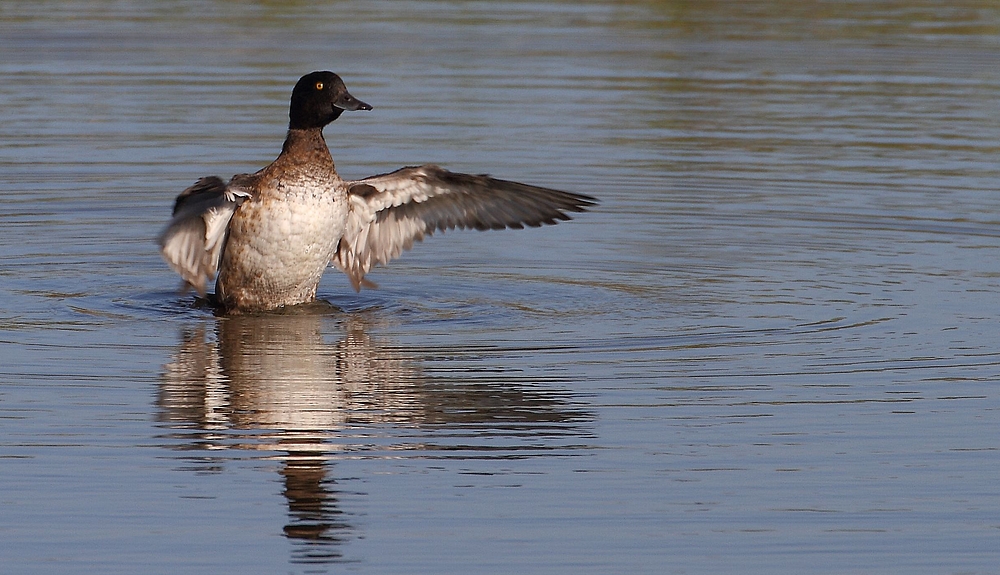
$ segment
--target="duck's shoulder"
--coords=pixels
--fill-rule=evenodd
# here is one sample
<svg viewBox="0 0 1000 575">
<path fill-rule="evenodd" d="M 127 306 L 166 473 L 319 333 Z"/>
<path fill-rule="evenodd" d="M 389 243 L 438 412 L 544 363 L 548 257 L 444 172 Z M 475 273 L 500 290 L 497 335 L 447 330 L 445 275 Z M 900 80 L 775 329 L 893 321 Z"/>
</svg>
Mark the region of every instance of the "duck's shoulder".
<svg viewBox="0 0 1000 575">
<path fill-rule="evenodd" d="M 252 174 L 240 174 L 235 176 L 227 183 L 217 176 L 209 176 L 201 178 L 191 186 L 182 191 L 175 200 L 172 213 L 175 218 L 181 213 L 194 212 L 204 212 L 223 203 L 234 203 L 238 205 L 245 200 L 255 198 L 258 188 Z"/>
<path fill-rule="evenodd" d="M 261 193 L 262 175 L 263 170 L 253 173 L 247 173 L 237 174 L 232 177 L 227 185 L 227 190 L 242 192 L 247 198 L 252 200 L 259 198 Z"/>
<path fill-rule="evenodd" d="M 185 189 L 176 197 L 171 215 L 175 216 L 188 206 L 201 202 L 205 200 L 223 195 L 226 189 L 226 184 L 222 179 L 217 176 L 210 176 L 201 178 L 191 186 Z"/>
</svg>

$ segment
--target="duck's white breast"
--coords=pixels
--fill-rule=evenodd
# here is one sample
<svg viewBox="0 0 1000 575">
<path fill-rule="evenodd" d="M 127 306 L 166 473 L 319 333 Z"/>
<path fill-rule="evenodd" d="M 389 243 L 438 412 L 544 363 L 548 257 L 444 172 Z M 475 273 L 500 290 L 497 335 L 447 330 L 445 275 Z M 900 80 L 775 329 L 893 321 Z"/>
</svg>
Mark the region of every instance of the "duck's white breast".
<svg viewBox="0 0 1000 575">
<path fill-rule="evenodd" d="M 235 299 L 241 308 L 270 308 L 313 300 L 319 280 L 335 252 L 344 230 L 348 209 L 346 191 L 342 185 L 321 184 L 317 181 L 300 181 L 293 184 L 277 184 L 274 190 L 265 190 L 255 199 L 244 203 L 233 217 L 229 227 L 229 237 L 221 263 L 217 291 L 221 298 Z"/>
</svg>

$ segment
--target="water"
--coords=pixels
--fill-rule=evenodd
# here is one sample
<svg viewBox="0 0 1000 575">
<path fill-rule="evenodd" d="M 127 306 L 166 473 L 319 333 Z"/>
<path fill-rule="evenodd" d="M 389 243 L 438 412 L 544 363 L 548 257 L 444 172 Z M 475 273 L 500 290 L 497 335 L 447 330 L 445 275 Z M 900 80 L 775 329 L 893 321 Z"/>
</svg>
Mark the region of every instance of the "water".
<svg viewBox="0 0 1000 575">
<path fill-rule="evenodd" d="M 1000 9 L 979 2 L 774 2 L 451 3 L 12 2 L 0 9 L 0 556 L 9 573 L 994 573 L 999 562 L 998 303 L 1000 84 Z M 346 115 L 325 130 L 342 175 L 359 177 L 424 162 L 595 195 L 602 205 L 566 225 L 516 232 L 442 234 L 370 276 L 381 288 L 356 295 L 335 269 L 319 285 L 325 303 L 274 316 L 221 319 L 181 295 L 153 243 L 176 193 L 202 175 L 250 172 L 274 159 L 284 134 L 288 92 L 299 74 L 331 68 L 375 111 Z"/>
</svg>

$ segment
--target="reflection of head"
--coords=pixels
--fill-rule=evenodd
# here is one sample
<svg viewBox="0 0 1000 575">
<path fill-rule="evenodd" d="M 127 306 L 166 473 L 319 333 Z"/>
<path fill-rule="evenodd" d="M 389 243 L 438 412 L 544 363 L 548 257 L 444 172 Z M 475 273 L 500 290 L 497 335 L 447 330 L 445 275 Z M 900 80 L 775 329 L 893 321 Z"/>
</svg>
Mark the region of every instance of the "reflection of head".
<svg viewBox="0 0 1000 575">
<path fill-rule="evenodd" d="M 300 541 L 303 545 L 295 550 L 293 562 L 322 563 L 336 561 L 343 556 L 338 545 L 343 542 L 352 529 L 343 516 L 344 512 L 337 507 L 339 493 L 333 488 L 334 482 L 328 478 L 328 463 L 324 457 L 309 453 L 304 454 L 292 452 L 285 459 L 285 465 L 280 473 L 284 479 L 284 495 L 288 502 L 289 522 L 282 529 L 288 538 Z"/>
</svg>

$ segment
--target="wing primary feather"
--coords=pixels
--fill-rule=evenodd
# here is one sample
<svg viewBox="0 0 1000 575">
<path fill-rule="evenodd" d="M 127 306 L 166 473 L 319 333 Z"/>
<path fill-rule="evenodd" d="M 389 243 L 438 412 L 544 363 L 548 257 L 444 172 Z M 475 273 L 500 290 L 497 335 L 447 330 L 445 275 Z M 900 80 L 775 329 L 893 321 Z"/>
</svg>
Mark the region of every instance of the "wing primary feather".
<svg viewBox="0 0 1000 575">
<path fill-rule="evenodd" d="M 570 212 L 584 212 L 599 202 L 595 197 L 494 178 L 487 175 L 473 175 L 451 172 L 434 165 L 408 167 L 349 183 L 351 206 L 345 233 L 333 260 L 334 264 L 347 274 L 355 291 L 368 284 L 364 277 L 374 266 L 387 263 L 435 231 L 459 228 L 481 230 L 520 229 L 554 224 L 571 219 Z"/>
</svg>

